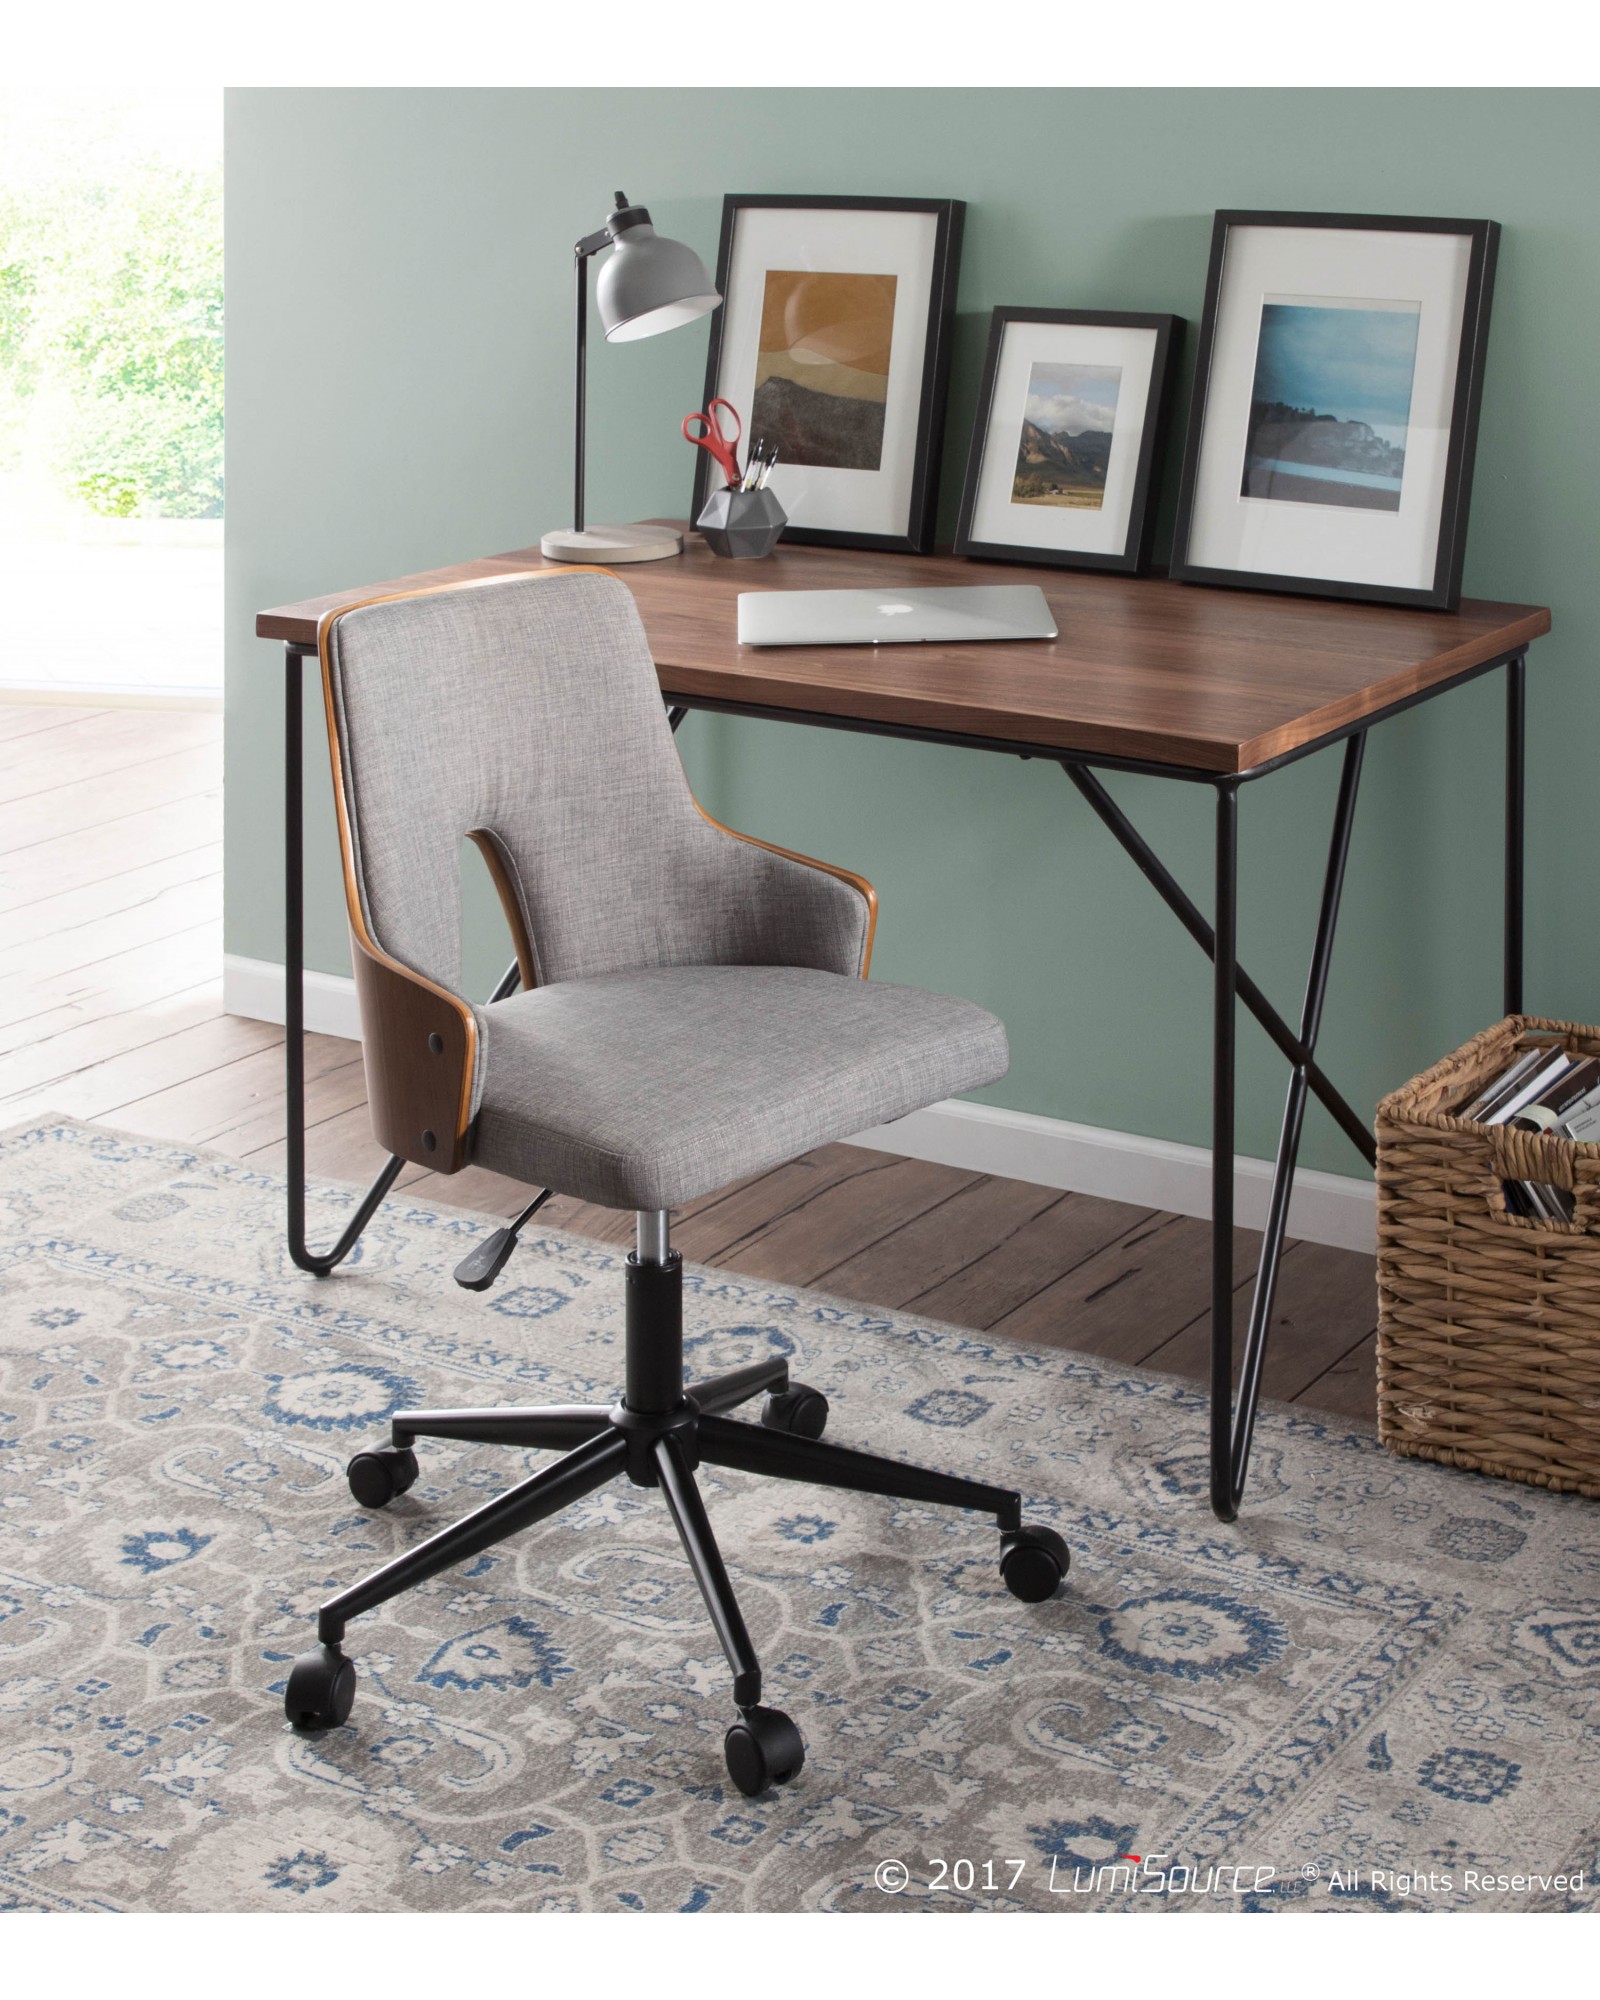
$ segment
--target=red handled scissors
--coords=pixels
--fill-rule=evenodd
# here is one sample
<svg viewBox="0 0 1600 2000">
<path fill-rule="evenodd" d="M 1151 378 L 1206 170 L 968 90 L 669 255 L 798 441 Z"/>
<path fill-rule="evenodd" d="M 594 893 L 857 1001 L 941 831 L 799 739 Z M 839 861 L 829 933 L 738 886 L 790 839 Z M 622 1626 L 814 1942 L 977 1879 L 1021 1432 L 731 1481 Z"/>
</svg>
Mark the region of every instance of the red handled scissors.
<svg viewBox="0 0 1600 2000">
<path fill-rule="evenodd" d="M 711 399 L 706 410 L 692 413 L 684 418 L 681 427 L 685 440 L 705 450 L 716 460 L 729 487 L 738 487 L 741 478 L 735 448 L 742 435 L 742 422 L 735 407 L 723 397 Z M 731 422 L 731 433 L 725 430 L 718 416 L 718 411 L 725 411 Z M 698 436 L 691 429 L 695 424 L 703 428 Z"/>
</svg>

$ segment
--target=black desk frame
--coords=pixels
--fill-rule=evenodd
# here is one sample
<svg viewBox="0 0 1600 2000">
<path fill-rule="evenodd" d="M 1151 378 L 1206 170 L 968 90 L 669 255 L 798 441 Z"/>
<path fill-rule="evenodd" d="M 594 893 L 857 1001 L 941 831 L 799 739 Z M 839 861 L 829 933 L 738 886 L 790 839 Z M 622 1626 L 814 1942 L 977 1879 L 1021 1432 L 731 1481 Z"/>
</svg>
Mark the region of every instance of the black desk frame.
<svg viewBox="0 0 1600 2000">
<path fill-rule="evenodd" d="M 1219 1520 L 1236 1519 L 1245 1484 L 1307 1095 L 1316 1095 L 1370 1166 L 1377 1157 L 1373 1133 L 1318 1067 L 1316 1053 L 1367 734 L 1379 723 L 1493 671 L 1506 671 L 1503 982 L 1505 1012 L 1521 1012 L 1523 983 L 1526 648 L 1481 663 L 1242 773 L 1226 773 L 1097 753 L 1068 752 L 833 714 L 754 706 L 669 691 L 664 696 L 674 731 L 690 709 L 977 749 L 1058 763 L 1213 964 L 1213 1028 L 1210 1502 Z M 1244 785 L 1342 742 L 1343 762 L 1299 1029 L 1291 1028 L 1237 961 L 1239 793 Z M 305 1235 L 303 700 L 302 664 L 316 650 L 290 641 L 286 651 L 285 916 L 288 1248 L 298 1268 L 324 1277 L 348 1255 L 406 1162 L 392 1156 L 356 1208 L 331 1251 L 311 1251 Z M 1291 1066 L 1237 1388 L 1234 1383 L 1233 1264 L 1237 1008 L 1241 999 Z M 1212 785 L 1215 793 L 1215 917 L 1210 924 L 1095 776 L 1099 769 Z M 513 963 L 490 996 L 492 1003 L 515 989 L 519 976 Z"/>
</svg>

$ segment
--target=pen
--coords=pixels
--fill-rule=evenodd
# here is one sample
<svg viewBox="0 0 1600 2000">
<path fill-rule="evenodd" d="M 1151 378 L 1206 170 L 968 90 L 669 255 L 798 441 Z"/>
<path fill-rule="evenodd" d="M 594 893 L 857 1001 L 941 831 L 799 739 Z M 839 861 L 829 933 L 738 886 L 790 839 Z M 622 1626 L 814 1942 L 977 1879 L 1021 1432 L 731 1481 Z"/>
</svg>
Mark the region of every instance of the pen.
<svg viewBox="0 0 1600 2000">
<path fill-rule="evenodd" d="M 781 446 L 774 446 L 773 450 L 763 463 L 756 483 L 756 491 L 764 489 L 771 472 L 774 468 L 780 454 Z"/>
</svg>

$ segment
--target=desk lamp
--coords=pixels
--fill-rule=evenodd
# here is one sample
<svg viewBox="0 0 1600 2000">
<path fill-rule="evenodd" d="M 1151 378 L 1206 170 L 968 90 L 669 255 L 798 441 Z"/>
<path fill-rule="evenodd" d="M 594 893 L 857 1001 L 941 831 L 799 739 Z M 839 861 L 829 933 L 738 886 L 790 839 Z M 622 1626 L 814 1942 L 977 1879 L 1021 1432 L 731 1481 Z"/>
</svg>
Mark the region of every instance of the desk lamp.
<svg viewBox="0 0 1600 2000">
<path fill-rule="evenodd" d="M 573 527 L 544 534 L 540 552 L 552 560 L 609 564 L 657 559 L 680 554 L 681 538 L 676 531 L 646 524 L 586 526 L 584 508 L 587 311 L 587 261 L 609 245 L 612 253 L 599 268 L 595 303 L 608 341 L 637 340 L 693 321 L 712 311 L 722 300 L 701 258 L 686 244 L 656 235 L 647 209 L 630 205 L 620 190 L 604 227 L 575 243 L 575 367 L 576 405 Z"/>
</svg>

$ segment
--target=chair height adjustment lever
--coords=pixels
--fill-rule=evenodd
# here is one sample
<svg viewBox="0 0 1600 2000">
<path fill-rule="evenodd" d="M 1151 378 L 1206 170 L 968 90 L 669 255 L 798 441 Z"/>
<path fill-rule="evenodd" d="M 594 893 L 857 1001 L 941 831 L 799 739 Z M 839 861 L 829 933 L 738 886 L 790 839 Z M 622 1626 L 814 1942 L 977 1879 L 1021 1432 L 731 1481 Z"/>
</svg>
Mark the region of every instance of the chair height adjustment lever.
<svg viewBox="0 0 1600 2000">
<path fill-rule="evenodd" d="M 550 1197 L 553 1190 L 543 1190 L 516 1218 L 476 1245 L 456 1267 L 453 1274 L 455 1282 L 463 1288 L 475 1291 L 487 1291 L 507 1263 L 516 1246 L 521 1229 Z"/>
</svg>

